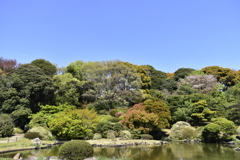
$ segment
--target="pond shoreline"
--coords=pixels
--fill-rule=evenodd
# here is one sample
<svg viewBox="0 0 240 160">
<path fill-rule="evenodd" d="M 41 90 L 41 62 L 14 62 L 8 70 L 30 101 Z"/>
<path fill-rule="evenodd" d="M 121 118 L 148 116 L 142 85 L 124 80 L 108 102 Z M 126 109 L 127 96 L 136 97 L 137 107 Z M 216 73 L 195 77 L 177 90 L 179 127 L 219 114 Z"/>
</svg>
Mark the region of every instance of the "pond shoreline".
<svg viewBox="0 0 240 160">
<path fill-rule="evenodd" d="M 150 145 L 161 145 L 169 143 L 165 141 L 155 140 L 116 140 L 102 139 L 100 140 L 85 140 L 88 142 L 94 147 L 118 147 L 133 146 Z M 49 148 L 55 145 L 59 145 L 69 141 L 55 141 L 54 143 L 50 144 L 42 144 L 45 146 L 35 147 L 31 147 L 23 148 L 8 150 L 0 151 L 0 154 L 4 153 L 13 152 L 28 150 L 32 150 L 41 149 Z"/>
</svg>

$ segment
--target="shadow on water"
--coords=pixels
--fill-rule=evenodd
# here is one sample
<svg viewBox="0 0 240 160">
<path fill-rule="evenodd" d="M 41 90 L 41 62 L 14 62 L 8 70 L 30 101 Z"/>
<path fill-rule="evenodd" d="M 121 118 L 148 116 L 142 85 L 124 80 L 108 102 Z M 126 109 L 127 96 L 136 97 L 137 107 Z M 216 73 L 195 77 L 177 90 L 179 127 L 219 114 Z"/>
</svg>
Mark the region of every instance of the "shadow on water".
<svg viewBox="0 0 240 160">
<path fill-rule="evenodd" d="M 140 147 L 142 146 L 134 147 L 130 147 L 108 148 L 97 148 L 99 147 L 94 148 L 94 156 L 105 156 L 110 158 L 114 157 L 119 158 L 130 158 L 133 160 L 157 160 L 161 159 L 168 160 L 222 160 L 239 160 L 240 152 L 233 151 L 234 146 L 228 146 L 220 144 L 206 144 L 202 143 L 198 144 L 183 143 L 179 142 L 175 142 L 160 146 L 146 147 Z M 36 157 L 45 156 L 43 157 L 52 156 L 59 156 L 59 150 L 60 146 L 53 146 L 53 147 L 46 149 L 35 150 L 21 151 L 20 152 L 24 159 L 30 156 L 38 156 Z M 0 154 L 0 158 L 13 158 L 17 152 L 12 152 L 10 153 Z"/>
</svg>

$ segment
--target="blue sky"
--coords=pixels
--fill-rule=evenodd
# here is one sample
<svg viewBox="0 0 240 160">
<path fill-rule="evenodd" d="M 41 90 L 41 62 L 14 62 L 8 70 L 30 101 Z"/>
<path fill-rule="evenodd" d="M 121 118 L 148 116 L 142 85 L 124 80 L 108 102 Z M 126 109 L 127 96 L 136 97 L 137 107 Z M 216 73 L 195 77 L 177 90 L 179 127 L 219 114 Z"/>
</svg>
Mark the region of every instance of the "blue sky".
<svg viewBox="0 0 240 160">
<path fill-rule="evenodd" d="M 139 65 L 143 65 L 147 64 L 152 65 L 155 69 L 167 72 L 173 72 L 180 68 L 189 68 L 200 69 L 209 66 L 217 65 L 222 67 L 240 70 L 240 0 L 0 0 L 0 57 L 11 59 L 15 59 L 20 63 L 29 63 L 34 60 L 41 58 L 49 61 L 61 67 L 65 67 L 69 64 L 78 60 L 89 61 L 104 61 L 117 59 Z"/>
</svg>

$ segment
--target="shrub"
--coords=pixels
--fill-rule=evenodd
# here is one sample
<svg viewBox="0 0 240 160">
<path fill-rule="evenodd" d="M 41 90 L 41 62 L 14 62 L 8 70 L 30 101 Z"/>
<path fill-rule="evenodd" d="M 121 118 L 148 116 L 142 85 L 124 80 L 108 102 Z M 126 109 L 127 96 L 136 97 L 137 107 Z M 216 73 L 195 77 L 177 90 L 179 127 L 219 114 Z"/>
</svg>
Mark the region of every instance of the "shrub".
<svg viewBox="0 0 240 160">
<path fill-rule="evenodd" d="M 110 115 L 114 117 L 116 116 L 114 115 L 118 112 L 114 109 L 111 109 L 109 112 Z"/>
<path fill-rule="evenodd" d="M 132 138 L 135 139 L 140 139 L 140 131 L 136 129 L 132 129 L 134 130 L 131 130 Z"/>
<path fill-rule="evenodd" d="M 86 158 L 92 157 L 93 155 L 93 148 L 91 144 L 85 141 L 81 140 L 73 140 L 75 141 L 70 141 L 65 143 L 61 146 L 59 156 L 68 160 L 82 160 Z"/>
<path fill-rule="evenodd" d="M 24 131 L 22 129 L 18 128 L 14 128 L 13 133 L 14 134 L 22 134 Z"/>
<path fill-rule="evenodd" d="M 107 111 L 105 110 L 100 110 L 97 112 L 101 115 L 106 115 L 107 113 Z"/>
<path fill-rule="evenodd" d="M 124 130 L 124 128 L 122 124 L 121 123 L 118 123 L 114 124 L 113 130 L 116 132 L 116 136 L 119 136 L 120 132 L 120 131 Z"/>
<path fill-rule="evenodd" d="M 14 127 L 14 123 L 13 125 L 12 119 L 9 115 L 5 114 L 0 114 L 0 137 L 8 137 L 12 135 L 13 133 Z"/>
<path fill-rule="evenodd" d="M 95 133 L 93 137 L 94 140 L 102 139 L 102 135 L 99 133 Z"/>
<path fill-rule="evenodd" d="M 107 139 L 115 139 L 116 137 L 114 131 L 110 130 L 109 130 L 107 134 Z"/>
<path fill-rule="evenodd" d="M 127 140 L 132 138 L 132 137 L 131 133 L 127 130 L 124 130 L 120 132 L 120 136 L 122 139 L 126 139 Z"/>
<path fill-rule="evenodd" d="M 108 130 L 112 130 L 113 128 L 112 124 L 109 122 L 100 122 L 100 124 L 99 122 L 95 128 L 95 133 L 101 133 L 103 138 L 107 138 L 107 136 Z"/>
<path fill-rule="evenodd" d="M 240 135 L 240 127 L 238 127 L 236 131 L 237 135 Z"/>
<path fill-rule="evenodd" d="M 188 126 L 184 128 L 181 130 L 181 139 L 185 139 L 192 138 L 196 135 L 196 131 L 194 127 Z"/>
<path fill-rule="evenodd" d="M 29 132 L 26 132 L 25 137 L 26 138 L 33 139 L 33 137 L 35 138 L 39 137 L 38 138 L 45 140 L 49 140 L 47 139 L 52 136 L 52 133 L 46 129 L 42 127 L 38 126 L 39 127 L 35 127 L 27 131 Z"/>
<path fill-rule="evenodd" d="M 221 129 L 219 125 L 214 123 L 209 123 L 211 124 L 206 125 L 203 130 L 202 133 L 202 140 L 208 142 L 217 142 L 220 138 L 220 129 Z"/>
<path fill-rule="evenodd" d="M 94 139 L 93 138 L 94 134 L 92 133 L 88 133 L 84 138 L 84 140 Z"/>
<path fill-rule="evenodd" d="M 172 126 L 171 130 L 170 137 L 174 139 L 184 139 L 187 137 L 191 138 L 188 136 L 193 135 L 191 136 L 195 135 L 193 133 L 194 128 L 192 127 L 191 126 L 189 123 L 182 121 L 180 121 L 176 123 Z M 188 132 L 189 130 L 189 134 Z M 186 128 L 188 129 L 185 129 Z M 195 134 L 195 131 L 194 132 Z"/>
<path fill-rule="evenodd" d="M 31 132 L 29 131 L 25 133 L 24 136 L 26 138 L 31 139 L 38 138 L 42 139 L 42 136 L 38 133 L 40 132 Z"/>
<path fill-rule="evenodd" d="M 153 136 L 148 134 L 142 134 L 140 135 L 141 139 L 149 140 L 153 140 Z"/>
<path fill-rule="evenodd" d="M 112 117 L 109 121 L 113 123 L 116 123 L 120 121 L 120 119 L 116 117 Z"/>
</svg>

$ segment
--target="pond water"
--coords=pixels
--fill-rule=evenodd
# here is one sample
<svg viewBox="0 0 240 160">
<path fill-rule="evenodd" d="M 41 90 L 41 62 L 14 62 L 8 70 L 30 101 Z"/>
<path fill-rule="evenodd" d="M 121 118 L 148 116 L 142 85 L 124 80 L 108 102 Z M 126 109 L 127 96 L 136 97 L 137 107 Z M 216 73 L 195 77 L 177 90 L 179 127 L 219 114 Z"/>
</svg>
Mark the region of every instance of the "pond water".
<svg viewBox="0 0 240 160">
<path fill-rule="evenodd" d="M 173 142 L 175 143 L 171 143 L 164 145 L 160 146 L 148 147 L 132 147 L 110 148 L 97 148 L 99 147 L 94 148 L 94 156 L 102 155 L 111 158 L 114 156 L 117 158 L 122 157 L 126 157 L 130 158 L 134 160 L 178 160 L 182 159 L 183 160 L 240 160 L 240 153 L 233 150 L 236 146 L 232 146 L 220 144 L 206 144 L 202 143 L 198 144 L 190 144 L 178 142 Z M 29 156 L 58 156 L 59 152 L 59 146 L 53 146 L 52 148 L 35 150 L 19 151 L 25 160 Z M 0 158 L 13 158 L 17 152 L 12 152 L 10 153 L 0 154 Z"/>
</svg>

